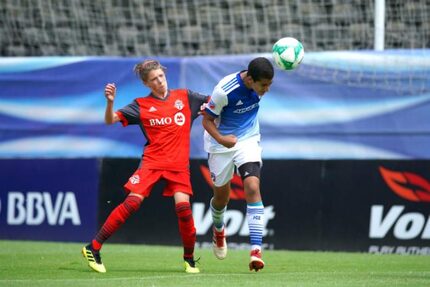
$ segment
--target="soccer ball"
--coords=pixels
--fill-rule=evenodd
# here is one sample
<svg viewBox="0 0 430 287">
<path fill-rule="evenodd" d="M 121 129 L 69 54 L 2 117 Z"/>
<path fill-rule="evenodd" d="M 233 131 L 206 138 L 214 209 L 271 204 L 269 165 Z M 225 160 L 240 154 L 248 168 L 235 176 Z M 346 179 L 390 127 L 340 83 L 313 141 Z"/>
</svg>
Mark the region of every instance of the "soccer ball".
<svg viewBox="0 0 430 287">
<path fill-rule="evenodd" d="M 279 39 L 274 45 L 272 49 L 274 61 L 276 65 L 280 68 L 284 70 L 291 70 L 296 68 L 300 64 L 303 59 L 304 55 L 304 49 L 302 43 L 296 39 L 291 37 L 287 37 Z"/>
</svg>

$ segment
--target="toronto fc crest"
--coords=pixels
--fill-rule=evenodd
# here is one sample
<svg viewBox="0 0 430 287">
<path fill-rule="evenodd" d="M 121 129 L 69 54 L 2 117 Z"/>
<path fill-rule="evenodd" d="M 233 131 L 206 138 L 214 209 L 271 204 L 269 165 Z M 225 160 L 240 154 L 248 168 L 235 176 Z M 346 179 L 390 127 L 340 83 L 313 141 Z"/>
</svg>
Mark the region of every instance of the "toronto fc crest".
<svg viewBox="0 0 430 287">
<path fill-rule="evenodd" d="M 183 102 L 182 101 L 178 99 L 179 100 L 176 100 L 174 105 L 178 110 L 182 110 L 184 106 Z"/>
</svg>

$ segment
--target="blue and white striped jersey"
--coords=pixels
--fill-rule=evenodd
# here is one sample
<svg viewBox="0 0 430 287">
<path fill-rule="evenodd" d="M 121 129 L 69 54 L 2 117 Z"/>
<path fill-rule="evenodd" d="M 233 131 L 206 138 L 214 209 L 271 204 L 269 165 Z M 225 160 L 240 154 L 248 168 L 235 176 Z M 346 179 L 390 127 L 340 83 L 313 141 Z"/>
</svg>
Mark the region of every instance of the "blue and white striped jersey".
<svg viewBox="0 0 430 287">
<path fill-rule="evenodd" d="M 245 140 L 251 139 L 259 141 L 260 135 L 259 124 L 257 114 L 261 97 L 257 95 L 255 91 L 247 88 L 240 76 L 239 72 L 224 77 L 215 87 L 210 100 L 205 111 L 212 116 L 216 118 L 215 122 L 219 131 L 223 135 L 233 134 L 239 139 L 234 147 L 229 149 L 219 144 L 205 130 L 204 141 L 205 152 L 216 153 L 232 151 L 240 148 Z"/>
</svg>

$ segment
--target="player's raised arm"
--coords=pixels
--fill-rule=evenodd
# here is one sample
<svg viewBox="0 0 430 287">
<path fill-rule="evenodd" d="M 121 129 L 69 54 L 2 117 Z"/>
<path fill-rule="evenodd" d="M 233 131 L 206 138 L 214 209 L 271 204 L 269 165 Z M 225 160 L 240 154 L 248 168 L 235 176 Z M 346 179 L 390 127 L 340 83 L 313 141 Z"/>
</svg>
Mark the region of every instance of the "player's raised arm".
<svg viewBox="0 0 430 287">
<path fill-rule="evenodd" d="M 107 100 L 107 103 L 105 113 L 105 123 L 108 124 L 112 124 L 117 122 L 121 120 L 119 118 L 113 110 L 113 105 L 116 94 L 116 88 L 115 84 L 111 83 L 108 83 L 105 87 L 104 94 Z"/>
</svg>

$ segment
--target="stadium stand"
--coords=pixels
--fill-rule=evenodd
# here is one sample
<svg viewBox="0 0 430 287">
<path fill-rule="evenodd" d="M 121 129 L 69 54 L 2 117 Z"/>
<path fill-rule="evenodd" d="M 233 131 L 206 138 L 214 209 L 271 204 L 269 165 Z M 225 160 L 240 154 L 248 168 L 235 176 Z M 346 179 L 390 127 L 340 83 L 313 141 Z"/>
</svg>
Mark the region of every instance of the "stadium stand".
<svg viewBox="0 0 430 287">
<path fill-rule="evenodd" d="M 0 56 L 47 56 L 66 55 L 79 56 L 88 55 L 129 56 L 152 55 L 177 56 L 238 54 L 266 52 L 270 50 L 274 42 L 281 37 L 290 36 L 301 39 L 307 51 L 373 49 L 374 0 L 350 0 L 346 1 L 330 0 L 182 0 L 170 1 L 164 0 L 21 0 L 2 0 L 0 4 Z M 386 18 L 385 45 L 387 49 L 393 48 L 420 49 L 430 47 L 430 7 L 427 0 L 386 0 Z"/>
</svg>

